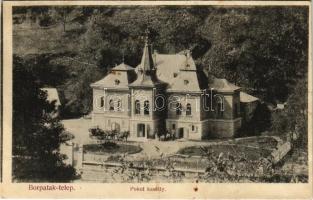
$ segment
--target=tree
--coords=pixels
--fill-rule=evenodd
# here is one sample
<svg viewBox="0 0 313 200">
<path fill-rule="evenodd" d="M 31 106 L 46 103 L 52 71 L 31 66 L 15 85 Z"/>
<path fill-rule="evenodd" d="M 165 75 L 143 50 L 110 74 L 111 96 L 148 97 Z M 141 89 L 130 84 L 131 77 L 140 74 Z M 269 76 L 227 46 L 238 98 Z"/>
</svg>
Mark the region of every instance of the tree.
<svg viewBox="0 0 313 200">
<path fill-rule="evenodd" d="M 113 66 L 122 62 L 123 54 L 125 63 L 135 67 L 140 63 L 144 41 L 142 37 L 147 27 L 151 30 L 153 37 L 153 48 L 162 54 L 171 54 L 180 52 L 188 48 L 192 50 L 192 55 L 198 65 L 204 68 L 212 74 L 219 78 L 225 78 L 263 100 L 274 104 L 278 101 L 285 102 L 297 80 L 307 73 L 308 39 L 308 7 L 252 7 L 190 6 L 177 7 L 173 6 L 153 7 L 132 6 L 128 7 L 96 7 L 60 6 L 62 7 L 50 7 L 49 14 L 63 24 L 63 29 L 67 31 L 69 25 L 72 29 L 65 34 L 56 34 L 52 37 L 57 39 L 56 45 L 41 44 L 35 47 L 49 51 L 57 57 L 62 55 L 56 55 L 55 51 L 70 52 L 81 61 L 97 65 L 103 75 Z M 76 89 L 77 77 L 70 76 L 61 87 Z M 80 99 L 73 95 L 68 95 L 67 101 L 72 105 L 78 105 L 73 110 L 81 107 Z M 26 43 L 30 38 L 34 44 L 38 42 L 37 37 L 27 37 L 14 34 L 19 41 L 25 38 Z M 70 68 L 69 73 L 80 74 L 79 66 L 77 69 Z M 82 91 L 80 95 L 86 97 L 91 94 L 90 90 Z M 28 10 L 15 8 L 13 13 L 24 13 Z M 98 76 L 97 71 L 93 70 L 90 76 Z M 45 31 L 47 37 L 51 37 L 50 33 Z M 22 48 L 17 47 L 19 51 L 23 52 Z M 75 26 L 78 22 L 80 26 Z M 43 76 L 44 81 L 47 76 Z M 89 70 L 88 66 L 84 67 Z"/>
<path fill-rule="evenodd" d="M 308 114 L 307 105 L 308 107 L 307 78 L 305 77 L 298 80 L 296 85 L 293 89 L 292 93 L 289 96 L 287 102 L 287 108 L 284 110 L 273 115 L 272 129 L 276 132 L 281 134 L 285 134 L 287 137 L 287 134 L 295 134 L 299 136 L 298 140 L 300 145 L 305 147 L 307 145 L 308 133 Z"/>
<path fill-rule="evenodd" d="M 301 146 L 301 144 L 305 146 L 306 146 L 308 142 L 307 140 L 308 138 L 308 94 L 307 89 L 308 87 L 307 82 L 307 78 L 305 77 L 299 80 L 298 80 L 296 85 L 292 93 L 288 98 L 287 103 L 287 111 L 286 109 L 288 120 L 288 127 L 290 131 L 295 133 L 299 136 L 299 140 Z"/>
<path fill-rule="evenodd" d="M 64 7 L 58 8 L 55 9 L 57 13 L 57 17 L 60 22 L 62 23 L 63 27 L 63 32 L 67 31 L 66 30 L 66 26 L 67 24 L 70 20 L 70 14 L 74 9 L 74 7 L 72 6 L 68 6 Z"/>
<path fill-rule="evenodd" d="M 261 133 L 269 130 L 271 126 L 271 113 L 266 104 L 264 103 L 259 103 L 255 110 L 253 114 L 253 117 L 247 122 L 242 124 L 242 125 L 238 132 L 238 136 L 246 136 L 257 135 L 261 134 Z"/>
<path fill-rule="evenodd" d="M 66 182 L 75 178 L 75 169 L 71 166 L 66 165 L 62 162 L 66 156 L 59 154 L 59 148 L 62 141 L 60 136 L 64 130 L 63 126 L 57 117 L 53 114 L 55 107 L 54 102 L 49 102 L 46 100 L 47 96 L 46 92 L 41 90 L 37 80 L 28 64 L 18 57 L 14 56 L 13 75 L 13 138 L 13 178 L 17 181 L 49 181 Z"/>
</svg>

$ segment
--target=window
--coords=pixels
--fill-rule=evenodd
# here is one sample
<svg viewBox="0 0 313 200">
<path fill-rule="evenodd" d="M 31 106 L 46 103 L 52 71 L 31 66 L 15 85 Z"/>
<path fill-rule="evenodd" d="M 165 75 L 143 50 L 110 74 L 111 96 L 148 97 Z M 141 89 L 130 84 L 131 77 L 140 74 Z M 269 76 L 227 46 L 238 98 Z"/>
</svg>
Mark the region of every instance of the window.
<svg viewBox="0 0 313 200">
<path fill-rule="evenodd" d="M 195 131 L 195 127 L 196 126 L 192 125 L 192 131 Z"/>
<path fill-rule="evenodd" d="M 112 99 L 110 99 L 109 104 L 109 110 L 112 111 L 114 110 L 114 103 Z"/>
<path fill-rule="evenodd" d="M 181 103 L 177 103 L 176 106 L 176 115 L 181 115 L 182 107 Z"/>
<path fill-rule="evenodd" d="M 115 81 L 115 85 L 119 85 L 120 83 L 120 82 L 117 78 Z"/>
<path fill-rule="evenodd" d="M 144 115 L 149 115 L 149 108 L 150 110 L 149 105 L 149 101 L 144 101 Z"/>
<path fill-rule="evenodd" d="M 184 80 L 184 84 L 186 85 L 190 83 L 189 82 L 188 80 Z"/>
<path fill-rule="evenodd" d="M 217 117 L 219 118 L 223 118 L 224 109 L 223 108 L 223 103 L 222 102 L 218 102 L 217 105 Z"/>
<path fill-rule="evenodd" d="M 173 73 L 173 76 L 174 78 L 177 77 L 178 74 L 177 73 Z"/>
<path fill-rule="evenodd" d="M 175 130 L 176 129 L 176 125 L 174 124 L 172 124 L 172 129 Z"/>
<path fill-rule="evenodd" d="M 104 97 L 101 97 L 100 100 L 100 107 L 103 108 L 104 106 Z"/>
<path fill-rule="evenodd" d="M 120 111 L 121 109 L 121 105 L 122 107 L 121 102 L 121 100 L 119 99 L 117 103 L 117 110 Z"/>
<path fill-rule="evenodd" d="M 186 115 L 189 116 L 191 115 L 191 104 L 189 103 L 187 103 L 186 108 Z"/>
<path fill-rule="evenodd" d="M 140 114 L 140 104 L 139 100 L 136 100 L 135 103 L 135 114 Z"/>
</svg>

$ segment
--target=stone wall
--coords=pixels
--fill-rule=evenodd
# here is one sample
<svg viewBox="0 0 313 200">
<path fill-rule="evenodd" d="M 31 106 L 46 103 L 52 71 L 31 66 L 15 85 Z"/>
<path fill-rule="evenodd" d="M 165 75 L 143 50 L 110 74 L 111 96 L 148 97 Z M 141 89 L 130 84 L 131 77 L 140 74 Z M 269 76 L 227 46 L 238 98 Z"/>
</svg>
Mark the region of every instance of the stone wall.
<svg viewBox="0 0 313 200">
<path fill-rule="evenodd" d="M 236 131 L 240 128 L 241 124 L 241 118 L 238 118 L 233 120 L 215 119 L 209 119 L 208 122 L 209 131 L 208 136 L 210 138 L 221 138 L 234 137 L 236 133 Z"/>
</svg>

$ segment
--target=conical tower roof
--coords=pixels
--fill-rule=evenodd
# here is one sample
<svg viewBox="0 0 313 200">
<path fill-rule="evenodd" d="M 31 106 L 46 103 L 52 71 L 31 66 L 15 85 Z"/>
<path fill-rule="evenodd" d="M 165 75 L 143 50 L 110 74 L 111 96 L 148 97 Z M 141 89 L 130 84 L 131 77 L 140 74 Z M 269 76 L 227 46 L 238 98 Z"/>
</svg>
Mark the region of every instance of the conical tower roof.
<svg viewBox="0 0 313 200">
<path fill-rule="evenodd" d="M 143 51 L 143 56 L 142 54 L 141 62 L 137 67 L 137 78 L 134 82 L 129 85 L 132 86 L 145 86 L 152 87 L 162 83 L 160 80 L 158 80 L 156 73 L 156 69 L 153 60 L 152 55 L 151 44 L 150 44 L 148 36 L 146 36 L 145 43 Z"/>
</svg>

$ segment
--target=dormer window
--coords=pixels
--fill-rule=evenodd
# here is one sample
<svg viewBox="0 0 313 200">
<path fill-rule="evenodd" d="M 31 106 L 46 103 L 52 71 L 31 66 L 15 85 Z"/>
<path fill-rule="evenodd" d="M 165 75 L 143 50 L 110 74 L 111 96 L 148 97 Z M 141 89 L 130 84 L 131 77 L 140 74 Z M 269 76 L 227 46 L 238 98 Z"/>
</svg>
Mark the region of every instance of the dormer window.
<svg viewBox="0 0 313 200">
<path fill-rule="evenodd" d="M 184 80 L 184 84 L 186 85 L 190 83 L 189 82 L 188 80 Z"/>
<path fill-rule="evenodd" d="M 120 80 L 116 79 L 115 81 L 115 85 L 119 85 L 120 84 Z"/>
</svg>

